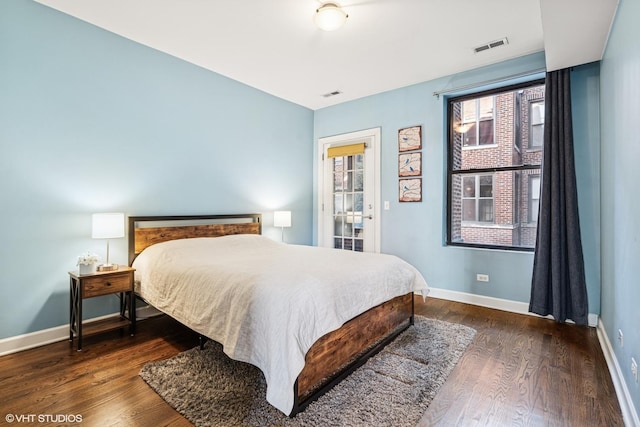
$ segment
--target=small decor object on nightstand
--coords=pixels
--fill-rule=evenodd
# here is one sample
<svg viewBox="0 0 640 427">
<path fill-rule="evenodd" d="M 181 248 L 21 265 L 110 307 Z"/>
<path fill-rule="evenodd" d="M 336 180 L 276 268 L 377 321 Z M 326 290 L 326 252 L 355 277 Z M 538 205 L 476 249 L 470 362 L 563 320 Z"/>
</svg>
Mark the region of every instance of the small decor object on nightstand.
<svg viewBox="0 0 640 427">
<path fill-rule="evenodd" d="M 97 239 L 107 239 L 106 263 L 98 266 L 96 271 L 111 271 L 119 269 L 117 264 L 110 264 L 109 257 L 109 239 L 114 238 L 121 238 L 125 236 L 124 227 L 124 213 L 99 213 L 92 216 L 92 238 Z"/>
<path fill-rule="evenodd" d="M 89 274 L 93 274 L 96 270 L 96 265 L 101 259 L 95 254 L 87 252 L 78 256 L 77 263 L 78 268 L 79 266 L 79 274 L 82 275 Z"/>
</svg>

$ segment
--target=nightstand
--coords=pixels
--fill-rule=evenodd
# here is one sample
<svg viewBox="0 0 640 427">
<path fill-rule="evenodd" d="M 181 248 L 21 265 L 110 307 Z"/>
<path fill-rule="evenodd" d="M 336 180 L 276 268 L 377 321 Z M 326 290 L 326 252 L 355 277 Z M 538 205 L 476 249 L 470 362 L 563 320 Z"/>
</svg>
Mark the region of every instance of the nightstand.
<svg viewBox="0 0 640 427">
<path fill-rule="evenodd" d="M 70 341 L 73 341 L 74 334 L 77 338 L 77 347 L 79 352 L 82 348 L 82 335 L 94 334 L 124 327 L 128 325 L 131 335 L 135 334 L 136 319 L 135 313 L 134 276 L 135 269 L 128 267 L 121 267 L 117 270 L 80 275 L 78 271 L 69 272 L 70 278 Z M 91 322 L 82 322 L 83 300 L 89 298 L 117 294 L 120 298 L 120 317 L 116 319 L 112 318 Z"/>
</svg>

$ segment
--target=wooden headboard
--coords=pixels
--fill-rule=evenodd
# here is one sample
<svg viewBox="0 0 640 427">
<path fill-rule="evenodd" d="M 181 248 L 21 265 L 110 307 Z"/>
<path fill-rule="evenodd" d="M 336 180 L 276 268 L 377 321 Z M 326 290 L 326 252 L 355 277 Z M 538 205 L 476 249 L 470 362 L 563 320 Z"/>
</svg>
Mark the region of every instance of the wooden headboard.
<svg viewBox="0 0 640 427">
<path fill-rule="evenodd" d="M 166 241 L 179 239 L 201 237 L 217 237 L 235 234 L 261 234 L 262 214 L 234 214 L 232 215 L 199 215 L 177 216 L 129 216 L 128 221 L 128 260 L 130 266 L 137 255 L 148 246 Z"/>
</svg>

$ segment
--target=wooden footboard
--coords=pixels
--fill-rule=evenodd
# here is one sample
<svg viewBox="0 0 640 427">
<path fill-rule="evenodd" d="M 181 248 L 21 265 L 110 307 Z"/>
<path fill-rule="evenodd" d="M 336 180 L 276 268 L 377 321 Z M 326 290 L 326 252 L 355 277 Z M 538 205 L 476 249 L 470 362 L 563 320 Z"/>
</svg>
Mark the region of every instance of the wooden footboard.
<svg viewBox="0 0 640 427">
<path fill-rule="evenodd" d="M 371 309 L 346 323 L 339 329 L 323 336 L 313 345 L 307 353 L 304 367 L 297 380 L 294 391 L 295 401 L 291 417 L 303 410 L 307 405 L 320 396 L 360 366 L 413 323 L 414 308 L 413 301 L 413 292 L 397 297 Z"/>
</svg>

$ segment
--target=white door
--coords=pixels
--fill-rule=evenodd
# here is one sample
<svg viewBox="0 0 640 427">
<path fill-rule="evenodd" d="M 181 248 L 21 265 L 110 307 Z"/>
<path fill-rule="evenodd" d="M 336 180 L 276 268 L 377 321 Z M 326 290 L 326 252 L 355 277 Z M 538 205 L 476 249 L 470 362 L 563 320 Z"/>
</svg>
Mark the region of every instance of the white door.
<svg viewBox="0 0 640 427">
<path fill-rule="evenodd" d="M 319 187 L 318 240 L 320 246 L 356 251 L 373 252 L 380 252 L 379 233 L 379 172 L 380 128 L 319 139 Z"/>
</svg>

